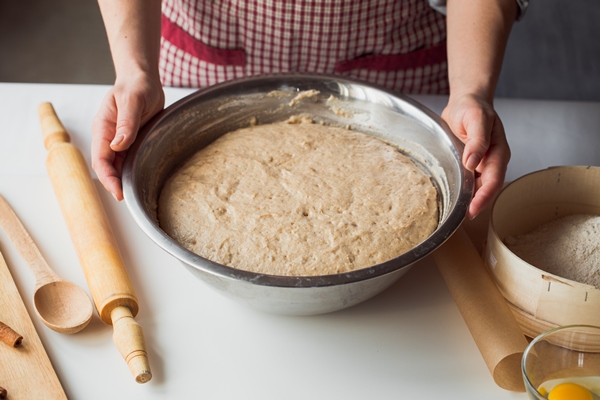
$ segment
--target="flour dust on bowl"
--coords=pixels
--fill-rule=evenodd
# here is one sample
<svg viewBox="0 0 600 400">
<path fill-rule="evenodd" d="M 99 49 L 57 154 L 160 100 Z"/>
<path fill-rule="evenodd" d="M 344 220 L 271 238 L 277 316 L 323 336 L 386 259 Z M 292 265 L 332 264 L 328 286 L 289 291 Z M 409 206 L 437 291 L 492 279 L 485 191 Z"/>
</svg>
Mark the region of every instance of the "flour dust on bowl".
<svg viewBox="0 0 600 400">
<path fill-rule="evenodd" d="M 263 311 L 292 315 L 309 315 L 335 311 L 360 303 L 383 291 L 408 271 L 409 267 L 441 245 L 458 227 L 464 218 L 472 195 L 474 177 L 461 165 L 462 145 L 438 116 L 412 99 L 359 81 L 332 76 L 294 73 L 249 77 L 223 83 L 200 90 L 171 105 L 156 116 L 141 129 L 125 160 L 123 171 L 124 196 L 129 210 L 137 224 L 159 246 L 180 261 L 197 277 L 224 295 Z M 207 259 L 188 250 L 162 230 L 158 219 L 158 201 L 165 183 L 188 159 L 223 135 L 254 123 L 271 124 L 285 121 L 298 116 L 309 116 L 315 123 L 344 128 L 370 135 L 395 146 L 429 176 L 436 189 L 439 214 L 437 228 L 425 239 L 409 250 L 390 260 L 347 272 L 312 276 L 287 276 L 259 273 L 233 268 Z"/>
</svg>

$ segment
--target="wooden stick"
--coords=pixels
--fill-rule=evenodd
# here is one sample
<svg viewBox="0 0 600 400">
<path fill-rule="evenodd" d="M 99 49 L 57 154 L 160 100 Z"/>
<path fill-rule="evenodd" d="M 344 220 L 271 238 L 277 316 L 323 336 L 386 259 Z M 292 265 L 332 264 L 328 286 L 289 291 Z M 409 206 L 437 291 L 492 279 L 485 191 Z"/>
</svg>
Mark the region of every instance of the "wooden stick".
<svg viewBox="0 0 600 400">
<path fill-rule="evenodd" d="M 0 321 L 0 340 L 13 347 L 17 347 L 21 345 L 23 338 L 22 336 L 7 325 Z"/>
<path fill-rule="evenodd" d="M 105 323 L 113 325 L 114 332 L 113 339 L 138 383 L 144 383 L 152 379 L 142 329 L 133 319 L 138 311 L 138 301 L 133 287 L 128 276 L 113 233 L 86 162 L 79 149 L 70 143 L 70 138 L 50 103 L 41 103 L 38 109 L 45 145 L 48 150 L 46 164 L 50 178 L 82 267 L 96 307 L 101 318 Z"/>
</svg>

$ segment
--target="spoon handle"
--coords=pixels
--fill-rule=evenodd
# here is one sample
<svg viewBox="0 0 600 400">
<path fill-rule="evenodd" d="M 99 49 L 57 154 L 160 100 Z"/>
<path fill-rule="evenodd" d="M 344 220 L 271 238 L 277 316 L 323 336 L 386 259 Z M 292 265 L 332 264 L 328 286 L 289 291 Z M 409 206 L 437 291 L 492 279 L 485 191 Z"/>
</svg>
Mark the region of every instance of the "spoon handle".
<svg viewBox="0 0 600 400">
<path fill-rule="evenodd" d="M 36 287 L 59 279 L 58 275 L 51 269 L 43 257 L 38 248 L 24 226 L 7 201 L 0 194 L 0 224 L 11 241 L 20 253 L 29 266 L 36 278 Z"/>
</svg>

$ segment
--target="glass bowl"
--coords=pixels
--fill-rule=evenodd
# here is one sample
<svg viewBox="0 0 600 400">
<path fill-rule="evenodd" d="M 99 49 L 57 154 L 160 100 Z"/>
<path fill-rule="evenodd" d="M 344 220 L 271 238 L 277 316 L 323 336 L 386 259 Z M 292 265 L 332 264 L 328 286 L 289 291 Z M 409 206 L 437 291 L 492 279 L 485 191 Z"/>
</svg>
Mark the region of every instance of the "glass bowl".
<svg viewBox="0 0 600 400">
<path fill-rule="evenodd" d="M 588 325 L 569 325 L 555 328 L 541 334 L 534 339 L 525 350 L 522 361 L 522 372 L 526 391 L 532 400 L 600 400 L 600 327 Z"/>
</svg>

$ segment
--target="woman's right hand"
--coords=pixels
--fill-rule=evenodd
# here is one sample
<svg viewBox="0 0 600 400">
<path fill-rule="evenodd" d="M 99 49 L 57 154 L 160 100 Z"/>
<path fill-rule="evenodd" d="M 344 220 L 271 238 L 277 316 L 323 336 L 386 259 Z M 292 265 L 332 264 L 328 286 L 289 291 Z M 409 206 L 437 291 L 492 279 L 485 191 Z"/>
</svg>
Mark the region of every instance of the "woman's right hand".
<svg viewBox="0 0 600 400">
<path fill-rule="evenodd" d="M 135 140 L 139 128 L 164 107 L 164 93 L 159 78 L 140 73 L 137 77 L 128 76 L 120 81 L 117 77 L 114 87 L 105 95 L 100 108 L 94 119 L 92 127 L 92 140 L 91 157 L 92 167 L 104 187 L 119 201 L 123 199 L 121 177 L 123 161 L 127 150 Z"/>
</svg>

